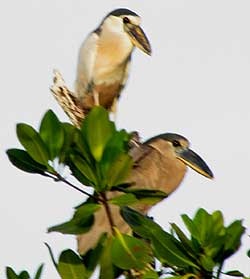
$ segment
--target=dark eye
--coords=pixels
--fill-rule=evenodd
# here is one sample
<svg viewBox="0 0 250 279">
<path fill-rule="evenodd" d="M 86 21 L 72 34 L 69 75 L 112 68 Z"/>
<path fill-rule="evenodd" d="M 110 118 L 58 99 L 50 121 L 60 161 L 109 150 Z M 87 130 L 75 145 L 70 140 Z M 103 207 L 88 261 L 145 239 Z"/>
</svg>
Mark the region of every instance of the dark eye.
<svg viewBox="0 0 250 279">
<path fill-rule="evenodd" d="M 172 143 L 174 147 L 180 147 L 181 145 L 179 141 L 178 140 L 174 140 Z"/>
<path fill-rule="evenodd" d="M 130 23 L 130 21 L 128 17 L 124 17 L 123 19 L 123 23 L 126 23 L 124 24 Z"/>
</svg>

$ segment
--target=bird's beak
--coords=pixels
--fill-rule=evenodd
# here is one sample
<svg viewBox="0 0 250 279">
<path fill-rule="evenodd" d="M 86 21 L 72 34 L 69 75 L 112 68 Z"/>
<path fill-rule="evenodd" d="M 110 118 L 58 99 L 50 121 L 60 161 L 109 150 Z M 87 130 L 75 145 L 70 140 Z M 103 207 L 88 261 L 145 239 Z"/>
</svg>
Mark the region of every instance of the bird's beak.
<svg viewBox="0 0 250 279">
<path fill-rule="evenodd" d="M 203 159 L 197 154 L 193 151 L 189 149 L 185 149 L 178 152 L 177 158 L 184 162 L 187 165 L 193 169 L 197 172 L 201 174 L 210 179 L 214 177 L 212 172 L 207 165 Z"/>
<path fill-rule="evenodd" d="M 147 38 L 144 32 L 140 26 L 129 23 L 125 28 L 125 29 L 129 36 L 133 44 L 144 52 L 149 55 L 151 55 L 152 50 L 148 39 Z"/>
</svg>

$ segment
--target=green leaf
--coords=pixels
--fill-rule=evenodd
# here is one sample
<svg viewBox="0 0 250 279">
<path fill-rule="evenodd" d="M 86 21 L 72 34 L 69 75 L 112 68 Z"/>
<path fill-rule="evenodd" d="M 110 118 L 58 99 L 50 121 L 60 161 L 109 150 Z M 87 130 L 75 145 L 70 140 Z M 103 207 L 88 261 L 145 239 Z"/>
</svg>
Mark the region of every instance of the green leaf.
<svg viewBox="0 0 250 279">
<path fill-rule="evenodd" d="M 119 206 L 130 205 L 135 203 L 139 201 L 134 197 L 136 196 L 130 193 L 127 194 L 123 194 L 114 198 L 108 201 L 111 203 Z"/>
<path fill-rule="evenodd" d="M 48 230 L 49 234 L 51 232 L 59 232 L 63 234 L 71 234 L 73 235 L 85 233 L 89 231 L 92 226 L 94 221 L 94 217 L 92 216 L 89 217 L 81 221 L 79 220 L 74 220 L 74 219 L 64 223 L 50 227 Z"/>
<path fill-rule="evenodd" d="M 191 266 L 197 268 L 199 267 L 188 257 L 185 251 L 185 248 L 182 248 L 181 244 L 170 234 L 162 230 L 160 226 L 153 221 L 132 209 L 127 207 L 122 207 L 121 214 L 125 221 L 129 224 L 133 231 L 142 237 L 150 240 L 153 246 L 156 257 L 162 262 L 170 265 L 174 265 L 180 267 L 186 267 Z"/>
<path fill-rule="evenodd" d="M 142 240 L 134 237 L 122 234 L 116 229 L 116 235 L 113 239 L 111 251 L 112 262 L 117 266 L 122 269 L 128 270 L 129 269 L 138 269 L 140 270 L 144 268 L 147 263 L 152 262 L 153 259 L 150 255 L 151 250 L 150 250 L 148 245 Z"/>
<path fill-rule="evenodd" d="M 155 253 L 156 257 L 163 263 L 165 263 L 171 266 L 176 266 L 182 268 L 193 267 L 199 269 L 198 265 L 195 264 L 192 259 L 189 258 L 184 249 L 181 249 L 181 245 L 180 244 L 179 246 L 174 237 L 167 233 L 162 230 L 162 232 L 156 232 L 154 237 L 153 235 L 150 240 L 151 240 Z"/>
<path fill-rule="evenodd" d="M 43 165 L 40 164 L 33 160 L 27 152 L 23 150 L 17 149 L 10 149 L 6 152 L 8 156 L 8 157 L 12 164 L 23 171 L 30 173 L 36 173 L 42 175 L 44 175 L 47 168 Z"/>
<path fill-rule="evenodd" d="M 94 107 L 83 122 L 82 130 L 83 132 L 84 137 L 85 137 L 91 152 L 96 161 L 100 162 L 106 145 L 109 140 L 113 135 L 115 131 L 115 128 L 114 123 L 109 120 L 109 116 L 107 111 L 103 108 L 103 107 L 99 106 L 98 107 Z"/>
<path fill-rule="evenodd" d="M 216 264 L 215 263 L 211 257 L 205 255 L 201 255 L 200 259 L 202 266 L 206 271 L 211 272 L 212 272 Z"/>
<path fill-rule="evenodd" d="M 7 279 L 19 279 L 19 277 L 14 271 L 11 267 L 6 267 L 6 273 Z"/>
<path fill-rule="evenodd" d="M 229 271 L 225 273 L 225 274 L 229 276 L 240 277 L 245 277 L 244 274 L 237 270 L 231 270 L 233 271 Z"/>
<path fill-rule="evenodd" d="M 126 206 L 123 206 L 120 211 L 123 218 L 129 225 L 133 230 L 135 232 L 142 237 L 146 239 L 150 239 L 152 232 L 147 229 L 147 220 L 144 220 L 148 217 L 146 217 L 134 210 Z"/>
<path fill-rule="evenodd" d="M 107 237 L 107 233 L 103 233 L 100 238 L 95 248 L 88 250 L 88 252 L 84 255 L 82 255 L 83 260 L 85 265 L 88 272 L 89 277 L 91 276 L 95 269 L 100 259 L 104 248 L 105 248 L 105 244 Z"/>
<path fill-rule="evenodd" d="M 79 152 L 77 153 L 81 154 L 88 163 L 90 165 L 94 165 L 95 161 L 92 155 L 89 147 L 87 142 L 86 135 L 81 131 L 77 129 L 76 130 L 74 140 L 75 146 L 76 144 L 75 149 Z"/>
<path fill-rule="evenodd" d="M 21 124 L 17 124 L 17 135 L 19 140 L 23 146 L 34 160 L 39 163 L 46 166 L 48 163 L 49 159 L 50 159 L 48 150 L 45 144 L 38 133 L 30 126 L 29 125 L 20 123 Z"/>
<path fill-rule="evenodd" d="M 247 255 L 250 259 L 250 250 L 247 251 Z"/>
<path fill-rule="evenodd" d="M 52 110 L 48 110 L 44 116 L 41 122 L 40 129 L 40 135 L 42 139 L 46 145 L 49 151 L 51 161 L 52 160 L 60 155 L 59 154 L 64 142 L 64 131 L 60 121 L 59 121 L 57 117 Z"/>
<path fill-rule="evenodd" d="M 211 230 L 213 227 L 212 217 L 207 211 L 202 208 L 200 208 L 197 212 L 193 220 L 194 227 L 195 225 L 198 230 L 198 233 L 195 238 L 199 241 L 202 246 L 206 246 L 208 244 L 208 240 L 210 233 L 211 235 Z"/>
<path fill-rule="evenodd" d="M 85 267 L 82 262 L 82 261 L 78 255 L 73 251 L 69 249 L 62 252 L 59 258 L 58 269 L 58 271 L 62 279 L 87 279 L 86 271 Z"/>
<path fill-rule="evenodd" d="M 19 274 L 18 278 L 21 279 L 30 279 L 31 278 L 28 272 L 27 271 L 23 271 Z"/>
<path fill-rule="evenodd" d="M 134 195 L 137 199 L 143 203 L 150 204 L 154 204 L 160 201 L 168 196 L 166 193 L 158 190 L 143 189 L 129 188 L 118 187 L 118 190 L 126 193 L 130 193 Z"/>
<path fill-rule="evenodd" d="M 65 234 L 72 234 L 74 235 L 84 233 L 88 231 L 89 231 L 93 224 L 94 220 L 94 215 L 93 217 L 94 212 L 100 208 L 100 204 L 88 203 L 79 207 L 76 211 L 73 217 L 70 221 L 54 226 L 50 227 L 47 232 L 59 232 Z"/>
<path fill-rule="evenodd" d="M 159 279 L 159 277 L 156 271 L 152 270 L 148 271 L 142 276 L 142 279 Z"/>
<path fill-rule="evenodd" d="M 91 185 L 96 186 L 97 184 L 96 175 L 93 171 L 93 169 L 89 165 L 80 155 L 76 154 L 72 154 L 70 157 L 70 158 L 72 162 L 75 166 L 89 183 L 86 185 Z"/>
<path fill-rule="evenodd" d="M 182 214 L 181 217 L 186 226 L 193 238 L 196 238 L 194 239 L 199 240 L 200 236 L 199 238 L 199 233 L 198 229 L 194 223 L 192 219 L 189 218 L 186 214 Z"/>
<path fill-rule="evenodd" d="M 133 161 L 131 157 L 127 154 L 121 154 L 117 159 L 112 165 L 109 169 L 107 176 L 107 185 L 110 187 L 118 185 L 124 182 L 128 175 L 133 165 Z"/>
<path fill-rule="evenodd" d="M 101 162 L 102 171 L 104 175 L 105 176 L 112 165 L 118 158 L 121 154 L 128 153 L 128 148 L 129 134 L 124 130 L 120 130 L 122 131 L 116 131 L 110 140 L 108 141 L 104 151 L 103 156 Z"/>
<path fill-rule="evenodd" d="M 111 252 L 112 238 L 109 236 L 110 237 L 106 238 L 104 243 L 105 249 L 103 249 L 100 260 L 100 274 L 99 279 L 113 279 L 115 278 L 114 273 L 114 267 L 111 260 Z"/>
<path fill-rule="evenodd" d="M 43 270 L 44 264 L 41 264 L 38 269 L 35 275 L 34 279 L 40 279 L 41 277 L 42 272 Z"/>
<path fill-rule="evenodd" d="M 245 228 L 242 225 L 242 221 L 240 220 L 236 220 L 226 228 L 226 234 L 227 234 L 226 238 L 225 245 L 224 249 L 225 257 L 228 257 L 238 250 L 241 244 L 241 238 L 244 232 L 245 232 Z"/>
<path fill-rule="evenodd" d="M 70 169 L 73 176 L 82 184 L 86 186 L 90 186 L 94 184 L 86 178 L 82 173 L 74 164 L 72 161 L 68 161 L 67 163 Z"/>
<path fill-rule="evenodd" d="M 101 205 L 96 203 L 86 203 L 84 204 L 77 208 L 77 209 L 74 215 L 75 218 L 81 219 L 87 216 L 91 216 L 93 214 L 99 209 L 101 208 Z"/>
<path fill-rule="evenodd" d="M 66 160 L 73 144 L 75 140 L 77 132 L 79 132 L 79 130 L 74 126 L 68 123 L 61 123 L 62 128 L 64 133 L 63 139 L 63 145 L 60 152 L 59 157 L 59 161 L 60 163 L 64 163 Z"/>
<path fill-rule="evenodd" d="M 192 244 L 191 240 L 189 240 L 179 227 L 174 223 L 170 223 L 171 226 L 177 235 L 182 244 L 185 249 L 189 254 L 189 255 L 194 257 L 195 259 L 197 256 L 195 249 Z"/>
</svg>

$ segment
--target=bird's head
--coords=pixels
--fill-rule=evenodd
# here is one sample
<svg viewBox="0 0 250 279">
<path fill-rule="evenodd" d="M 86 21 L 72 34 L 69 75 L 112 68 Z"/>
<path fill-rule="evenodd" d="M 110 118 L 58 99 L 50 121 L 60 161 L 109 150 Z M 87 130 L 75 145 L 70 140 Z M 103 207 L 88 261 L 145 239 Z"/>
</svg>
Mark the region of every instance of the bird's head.
<svg viewBox="0 0 250 279">
<path fill-rule="evenodd" d="M 173 158 L 173 156 L 178 160 L 184 163 L 185 165 L 190 167 L 197 172 L 208 178 L 213 178 L 213 173 L 203 159 L 196 153 L 189 148 L 190 145 L 188 140 L 182 136 L 177 134 L 169 133 L 164 133 L 166 134 L 161 134 L 150 139 L 145 143 L 154 147 L 164 155 L 168 156 L 169 158 Z"/>
<path fill-rule="evenodd" d="M 151 47 L 148 39 L 144 32 L 140 26 L 141 18 L 134 12 L 128 9 L 122 8 L 121 9 L 117 9 L 109 13 L 104 19 L 100 27 L 104 29 L 105 28 L 125 35 L 128 36 L 133 46 L 137 47 L 147 54 L 151 56 Z"/>
</svg>

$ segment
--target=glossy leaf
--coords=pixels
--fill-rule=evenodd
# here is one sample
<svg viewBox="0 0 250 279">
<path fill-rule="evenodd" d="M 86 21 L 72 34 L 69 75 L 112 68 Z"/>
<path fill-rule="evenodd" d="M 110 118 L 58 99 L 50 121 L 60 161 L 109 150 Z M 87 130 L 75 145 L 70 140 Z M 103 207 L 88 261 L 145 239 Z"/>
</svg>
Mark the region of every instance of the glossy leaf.
<svg viewBox="0 0 250 279">
<path fill-rule="evenodd" d="M 198 235 L 197 233 L 196 238 L 200 243 L 202 245 L 207 245 L 209 240 L 209 235 L 211 231 L 213 225 L 212 218 L 208 213 L 207 211 L 202 208 L 200 208 L 197 212 L 193 220 L 193 223 L 194 225 L 197 229 Z"/>
<path fill-rule="evenodd" d="M 199 269 L 198 265 L 195 264 L 192 259 L 189 258 L 184 249 L 181 249 L 181 245 L 179 245 L 171 235 L 167 233 L 162 230 L 162 232 L 155 233 L 155 234 L 156 235 L 151 237 L 152 244 L 155 252 L 156 257 L 162 262 L 167 264 L 168 265 L 177 266 L 181 268 L 194 267 L 198 269 Z"/>
<path fill-rule="evenodd" d="M 88 250 L 88 252 L 84 255 L 82 255 L 83 260 L 85 265 L 88 272 L 89 277 L 91 276 L 99 262 L 103 251 L 106 247 L 105 248 L 105 243 L 107 239 L 107 235 L 105 232 L 100 238 L 97 245 L 92 249 Z"/>
<path fill-rule="evenodd" d="M 59 154 L 64 142 L 64 131 L 60 121 L 59 121 L 57 117 L 52 110 L 48 110 L 44 116 L 41 122 L 39 133 L 43 141 L 46 145 L 49 151 L 50 156 L 50 160 L 52 160 L 60 155 Z"/>
<path fill-rule="evenodd" d="M 126 193 L 130 193 L 134 195 L 137 199 L 143 203 L 150 204 L 154 204 L 160 201 L 168 196 L 166 193 L 158 190 L 142 189 L 131 188 L 127 187 L 128 188 L 118 187 L 118 190 Z"/>
<path fill-rule="evenodd" d="M 140 270 L 144 268 L 147 263 L 152 262 L 152 258 L 150 255 L 150 250 L 147 244 L 142 240 L 138 239 L 134 237 L 119 233 L 117 229 L 116 235 L 113 239 L 111 251 L 112 262 L 117 266 L 122 269 L 128 270 L 129 269 L 138 269 Z"/>
<path fill-rule="evenodd" d="M 193 246 L 192 241 L 186 237 L 186 236 L 183 232 L 176 224 L 172 223 L 171 222 L 171 226 L 181 242 L 186 251 L 188 252 L 190 256 L 195 257 L 197 255 L 194 247 Z"/>
<path fill-rule="evenodd" d="M 156 271 L 152 270 L 148 271 L 142 276 L 142 279 L 159 279 L 159 277 Z"/>
<path fill-rule="evenodd" d="M 75 145 L 75 147 L 78 151 L 91 166 L 95 161 L 94 157 L 92 155 L 89 147 L 87 141 L 85 133 L 84 133 L 80 130 L 77 129 L 75 133 L 74 141 Z"/>
<path fill-rule="evenodd" d="M 200 261 L 202 265 L 202 266 L 206 271 L 211 272 L 212 272 L 214 268 L 216 265 L 212 258 L 206 255 L 201 255 L 200 257 Z"/>
<path fill-rule="evenodd" d="M 250 259 L 250 250 L 247 251 L 247 255 Z"/>
<path fill-rule="evenodd" d="M 85 233 L 89 231 L 92 226 L 94 221 L 94 217 L 92 216 L 90 216 L 82 221 L 78 220 L 73 220 L 54 226 L 50 227 L 48 230 L 49 234 L 51 232 L 59 232 L 63 234 L 73 234 L 73 235 Z"/>
<path fill-rule="evenodd" d="M 64 163 L 66 160 L 71 150 L 71 146 L 72 146 L 75 140 L 78 129 L 74 128 L 76 127 L 68 123 L 61 123 L 64 135 L 63 138 L 63 144 L 60 151 L 59 156 L 59 161 L 60 163 Z"/>
<path fill-rule="evenodd" d="M 17 135 L 19 140 L 23 146 L 27 151 L 32 158 L 37 162 L 43 165 L 48 165 L 48 163 L 49 159 L 50 159 L 48 150 L 45 144 L 38 133 L 30 126 L 26 124 L 17 124 Z"/>
<path fill-rule="evenodd" d="M 30 279 L 31 278 L 28 272 L 27 271 L 23 271 L 19 274 L 18 278 L 21 279 Z"/>
<path fill-rule="evenodd" d="M 74 164 L 72 161 L 68 161 L 67 163 L 70 169 L 73 176 L 81 183 L 86 186 L 90 186 L 94 184 L 89 180 L 86 177 Z"/>
<path fill-rule="evenodd" d="M 103 249 L 100 260 L 100 274 L 99 279 L 113 279 L 115 278 L 114 267 L 111 260 L 111 251 L 112 239 L 111 237 L 107 237 L 105 240 L 104 245 L 105 245 L 105 249 Z"/>
<path fill-rule="evenodd" d="M 8 157 L 12 164 L 23 171 L 30 173 L 35 173 L 39 174 L 44 175 L 45 172 L 47 168 L 46 167 L 46 166 L 40 164 L 32 159 L 32 158 L 26 151 L 19 149 L 8 149 L 7 152 Z"/>
<path fill-rule="evenodd" d="M 35 275 L 34 279 L 40 279 L 41 277 L 42 272 L 43 270 L 44 264 L 41 264 L 38 269 Z"/>
<path fill-rule="evenodd" d="M 87 279 L 86 270 L 80 258 L 76 253 L 71 250 L 66 250 L 61 253 L 61 254 L 59 258 L 58 267 L 58 271 L 62 279 Z"/>
<path fill-rule="evenodd" d="M 118 160 L 116 159 L 123 154 L 127 153 L 128 149 L 129 134 L 128 134 L 123 130 L 121 131 L 116 131 L 108 142 L 105 148 L 101 162 L 102 170 L 104 176 L 106 175 L 110 168 L 114 163 L 114 162 Z"/>
<path fill-rule="evenodd" d="M 59 232 L 65 234 L 79 234 L 84 233 L 90 230 L 90 229 L 93 224 L 94 220 L 94 215 L 93 217 L 94 212 L 100 208 L 100 204 L 89 203 L 83 205 L 77 209 L 73 217 L 70 221 L 48 228 L 48 232 Z"/>
<path fill-rule="evenodd" d="M 89 183 L 87 184 L 96 185 L 97 185 L 96 175 L 91 167 L 80 155 L 76 154 L 72 154 L 70 157 L 72 162 L 75 166 L 81 173 Z"/>
<path fill-rule="evenodd" d="M 134 197 L 136 196 L 130 193 L 127 194 L 123 194 L 118 196 L 114 198 L 109 201 L 111 203 L 119 206 L 130 205 L 135 203 L 139 201 Z"/>
<path fill-rule="evenodd" d="M 113 164 L 110 168 L 107 174 L 107 185 L 110 187 L 118 185 L 124 182 L 128 175 L 133 165 L 133 161 L 131 157 L 127 154 L 121 154 Z"/>
<path fill-rule="evenodd" d="M 7 279 L 19 279 L 19 277 L 11 267 L 6 267 L 6 273 Z"/>
<path fill-rule="evenodd" d="M 226 232 L 227 232 L 227 236 L 225 244 L 225 249 L 224 247 L 225 252 L 225 256 L 227 257 L 233 254 L 233 253 L 237 251 L 241 243 L 241 238 L 244 232 L 245 232 L 245 228 L 242 226 L 242 222 L 241 220 L 237 220 L 235 221 L 227 227 Z"/>
<path fill-rule="evenodd" d="M 85 137 L 91 152 L 96 161 L 100 161 L 102 157 L 105 147 L 107 143 L 114 133 L 115 131 L 114 123 L 109 120 L 109 116 L 107 111 L 102 107 L 98 106 L 100 107 L 94 107 L 90 112 L 84 121 L 82 129 L 84 137 Z"/>
<path fill-rule="evenodd" d="M 197 227 L 194 223 L 192 219 L 189 218 L 186 214 L 182 214 L 181 217 L 187 228 L 192 236 L 193 237 L 198 240 L 199 238 L 199 232 Z"/>
<path fill-rule="evenodd" d="M 225 273 L 226 275 L 236 277 L 245 277 L 244 274 L 237 270 L 231 270 L 233 271 L 229 271 Z"/>
<path fill-rule="evenodd" d="M 165 262 L 171 265 L 175 265 L 179 267 L 184 267 L 191 266 L 197 268 L 199 267 L 191 261 L 188 256 L 184 251 L 184 249 L 180 249 L 181 245 L 172 235 L 162 230 L 160 226 L 148 218 L 139 213 L 132 209 L 127 207 L 122 207 L 121 212 L 122 216 L 125 220 L 130 226 L 134 232 L 143 237 L 149 239 L 152 243 L 156 256 L 161 262 Z"/>
</svg>

